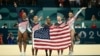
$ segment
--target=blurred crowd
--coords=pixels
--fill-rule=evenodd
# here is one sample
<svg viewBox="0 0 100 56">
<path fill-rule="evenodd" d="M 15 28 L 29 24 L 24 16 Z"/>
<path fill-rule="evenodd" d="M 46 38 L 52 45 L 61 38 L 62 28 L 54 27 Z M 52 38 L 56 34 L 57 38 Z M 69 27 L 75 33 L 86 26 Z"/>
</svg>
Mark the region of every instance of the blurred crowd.
<svg viewBox="0 0 100 56">
<path fill-rule="evenodd" d="M 18 2 L 16 3 L 20 6 L 29 6 L 27 5 L 32 6 L 39 6 L 46 7 L 44 6 L 49 7 L 53 7 L 53 6 L 58 7 L 83 7 L 83 6 L 91 8 L 92 7 L 100 7 L 100 0 L 0 0 L 0 5 L 3 6 L 7 6 L 11 5 L 9 6 L 13 5 L 13 2 Z M 48 5 L 48 6 L 47 6 L 45 5 Z M 50 6 L 49 5 L 50 5 L 52 6 Z"/>
<path fill-rule="evenodd" d="M 19 7 L 22 6 L 27 6 L 25 7 L 30 6 L 37 6 L 37 7 L 41 5 L 42 7 L 46 7 L 44 6 L 49 7 L 88 7 L 89 8 L 100 7 L 100 0 L 48 0 L 48 2 L 45 0 L 0 0 L 0 6 L 4 6 L 4 7 L 8 6 L 12 6 L 13 8 L 13 4 L 16 3 L 17 3 Z M 96 21 L 98 21 L 98 19 L 95 14 L 91 14 L 93 15 L 89 18 L 92 18 L 90 19 L 92 23 L 90 24 L 92 25 L 87 26 L 87 25 L 84 21 L 80 23 L 82 24 L 77 24 L 79 23 L 75 24 L 75 27 L 74 25 L 75 29 L 84 28 L 89 28 L 94 29 L 98 28 L 97 23 L 96 25 Z M 6 38 L 8 44 L 14 44 L 14 42 L 15 38 L 14 40 L 15 36 L 14 37 L 13 32 L 9 32 Z M 10 25 L 6 23 L 2 23 L 4 24 L 0 25 L 0 28 L 5 29 L 9 29 L 8 25 L 9 26 Z M 18 27 L 18 23 L 16 22 L 13 24 L 11 25 L 13 25 L 12 28 L 13 29 L 17 29 Z M 3 35 L 0 31 L 0 44 L 3 44 L 3 39 L 2 41 L 3 37 Z M 1 13 L 0 16 L 0 20 L 3 20 L 3 17 Z M 76 37 L 78 41 L 80 39 L 78 38 L 77 37 L 79 37 L 77 33 L 75 35 Z M 23 12 L 23 9 L 19 14 L 20 17 Z M 77 20 L 82 20 L 79 18 L 77 18 Z M 46 5 L 50 5 L 51 6 L 46 6 Z M 52 4 L 49 4 L 50 3 Z"/>
</svg>

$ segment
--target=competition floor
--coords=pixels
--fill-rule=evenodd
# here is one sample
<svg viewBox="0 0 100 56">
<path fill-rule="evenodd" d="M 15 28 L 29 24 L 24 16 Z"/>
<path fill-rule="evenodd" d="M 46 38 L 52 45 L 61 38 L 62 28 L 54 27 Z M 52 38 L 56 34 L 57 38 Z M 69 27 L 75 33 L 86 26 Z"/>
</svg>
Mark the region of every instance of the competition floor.
<svg viewBox="0 0 100 56">
<path fill-rule="evenodd" d="M 100 55 L 100 45 L 96 45 L 92 44 L 94 45 L 75 45 L 74 47 L 74 51 L 73 56 L 75 55 L 76 56 L 81 55 L 85 56 L 83 55 L 94 55 L 92 56 L 96 55 Z M 0 56 L 20 56 L 19 49 L 18 50 L 18 45 L 0 45 Z M 31 54 L 31 50 L 32 46 L 30 45 L 27 46 L 26 56 L 33 56 Z M 39 50 L 38 55 L 36 56 L 45 56 L 45 54 L 44 50 Z M 68 49 L 65 49 L 63 55 L 66 56 L 67 56 L 68 52 Z M 52 54 L 52 56 L 57 56 L 57 51 L 53 51 Z"/>
</svg>

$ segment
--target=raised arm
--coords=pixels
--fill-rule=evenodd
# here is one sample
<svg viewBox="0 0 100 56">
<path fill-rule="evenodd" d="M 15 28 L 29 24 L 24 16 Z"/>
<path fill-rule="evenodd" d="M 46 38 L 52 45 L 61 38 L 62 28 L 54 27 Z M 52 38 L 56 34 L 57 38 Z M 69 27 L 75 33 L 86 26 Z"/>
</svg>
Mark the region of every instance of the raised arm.
<svg viewBox="0 0 100 56">
<path fill-rule="evenodd" d="M 77 17 L 82 11 L 82 10 L 86 9 L 86 7 L 82 7 L 76 14 L 74 17 L 74 18 L 78 18 Z"/>
<path fill-rule="evenodd" d="M 20 20 L 21 22 L 20 18 L 18 9 L 17 4 L 18 3 L 14 2 L 14 6 L 17 14 L 18 16 L 18 20 L 17 18 L 19 24 Z"/>
<path fill-rule="evenodd" d="M 73 18 L 68 21 L 67 24 L 71 25 L 69 26 L 73 25 L 76 18 L 80 13 L 83 9 L 86 9 L 86 7 L 82 7 L 76 14 Z"/>
<path fill-rule="evenodd" d="M 17 14 L 19 14 L 17 6 L 17 4 L 18 3 L 14 2 L 14 6 Z"/>
</svg>

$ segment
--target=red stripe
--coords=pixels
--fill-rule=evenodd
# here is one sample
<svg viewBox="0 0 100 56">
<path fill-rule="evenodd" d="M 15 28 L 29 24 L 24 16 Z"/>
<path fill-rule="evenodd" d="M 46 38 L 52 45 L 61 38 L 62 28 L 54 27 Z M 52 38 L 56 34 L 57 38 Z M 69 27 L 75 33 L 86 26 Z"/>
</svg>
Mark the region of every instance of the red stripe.
<svg viewBox="0 0 100 56">
<path fill-rule="evenodd" d="M 53 29 L 50 29 L 50 33 L 55 32 L 59 32 L 67 30 L 69 30 L 69 28 L 61 30 L 51 31 Z"/>
<path fill-rule="evenodd" d="M 63 39 L 69 37 L 71 38 L 69 34 L 68 36 L 57 38 L 52 38 L 49 40 L 54 40 Z"/>
<path fill-rule="evenodd" d="M 70 26 L 67 25 L 62 26 L 64 27 L 58 27 L 61 28 L 65 28 Z"/>
<path fill-rule="evenodd" d="M 59 28 L 69 27 L 70 26 L 66 25 L 62 27 L 50 27 L 50 29 Z"/>
<path fill-rule="evenodd" d="M 55 45 L 43 44 L 36 44 L 34 45 L 41 46 L 46 46 L 57 47 L 65 46 L 69 44 L 70 44 L 72 43 L 68 43 L 66 44 L 59 45 Z"/>
<path fill-rule="evenodd" d="M 66 39 L 68 40 L 65 40 L 57 42 L 48 41 L 40 40 L 33 40 L 36 42 L 40 42 L 51 43 L 61 43 L 72 40 L 70 39 Z"/>
<path fill-rule="evenodd" d="M 63 32 L 65 33 L 57 34 L 50 34 L 51 38 L 53 36 L 56 36 L 54 37 L 62 35 L 68 34 L 71 32 Z M 62 37 L 63 36 L 61 36 L 61 37 Z"/>
</svg>

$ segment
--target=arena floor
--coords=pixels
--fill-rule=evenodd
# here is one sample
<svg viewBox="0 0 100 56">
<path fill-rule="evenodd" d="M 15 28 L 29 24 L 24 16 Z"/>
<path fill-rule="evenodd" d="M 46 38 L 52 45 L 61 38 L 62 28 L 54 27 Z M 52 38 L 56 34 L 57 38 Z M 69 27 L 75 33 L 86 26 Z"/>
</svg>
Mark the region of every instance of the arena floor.
<svg viewBox="0 0 100 56">
<path fill-rule="evenodd" d="M 87 55 L 94 55 L 92 56 L 96 55 L 100 55 L 100 45 L 96 45 L 92 44 L 93 45 L 75 45 L 74 50 L 74 51 L 73 55 L 77 56 L 80 55 L 84 55 L 82 56 Z M 18 45 L 0 45 L 0 56 L 20 56 L 19 49 L 18 50 Z M 31 54 L 31 50 L 32 46 L 30 45 L 27 46 L 26 56 L 33 56 Z M 45 54 L 44 50 L 39 50 L 38 55 L 36 56 L 45 56 Z M 65 49 L 63 54 L 65 55 L 63 56 L 67 56 L 68 52 L 68 49 Z M 57 56 L 57 51 L 53 51 L 52 54 L 52 56 Z"/>
</svg>

